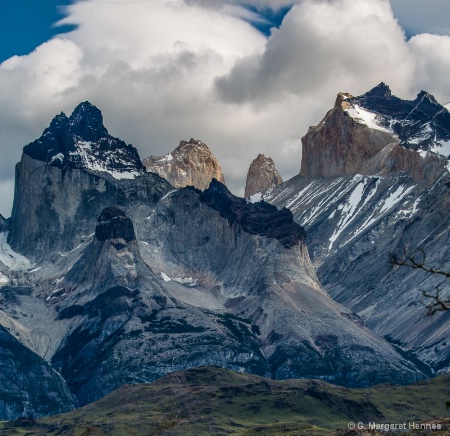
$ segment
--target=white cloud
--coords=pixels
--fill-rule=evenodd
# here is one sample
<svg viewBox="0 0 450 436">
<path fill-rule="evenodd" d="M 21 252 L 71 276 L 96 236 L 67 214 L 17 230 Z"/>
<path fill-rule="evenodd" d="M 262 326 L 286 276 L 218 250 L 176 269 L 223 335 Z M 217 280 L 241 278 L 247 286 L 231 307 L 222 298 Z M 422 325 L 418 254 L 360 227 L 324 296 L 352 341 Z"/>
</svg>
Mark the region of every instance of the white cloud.
<svg viewBox="0 0 450 436">
<path fill-rule="evenodd" d="M 387 0 L 304 0 L 291 9 L 280 28 L 267 39 L 247 23 L 248 13 L 236 0 L 217 0 L 212 8 L 201 0 L 86 0 L 70 5 L 65 23 L 77 24 L 77 30 L 49 41 L 27 56 L 12 58 L 0 65 L 0 146 L 3 154 L 0 164 L 1 213 L 9 217 L 11 204 L 6 193 L 23 146 L 40 135 L 53 116 L 62 111 L 69 113 L 80 101 L 89 100 L 101 109 L 110 132 L 137 147 L 142 157 L 152 154 L 162 154 L 174 149 L 181 139 L 198 138 L 207 143 L 221 162 L 231 190 L 242 194 L 248 165 L 260 151 L 273 157 L 284 178 L 298 174 L 300 163 L 300 140 L 310 124 L 316 124 L 333 104 L 338 91 L 362 93 L 383 80 L 401 97 L 412 97 L 422 88 L 436 93 L 444 102 L 449 101 L 447 79 L 449 52 L 447 39 L 421 35 L 407 42 L 393 15 Z M 260 8 L 285 6 L 289 1 L 254 0 L 249 2 Z"/>
<path fill-rule="evenodd" d="M 13 200 L 14 186 L 14 181 L 11 179 L 9 179 L 4 181 L 0 181 L 0 213 L 6 218 L 10 217 L 9 213 L 10 210 L 5 208 L 5 205 L 11 205 Z M 7 211 L 7 213 L 3 211 Z"/>
<path fill-rule="evenodd" d="M 443 36 L 427 34 L 423 34 L 412 37 L 408 44 L 416 63 L 416 68 L 414 76 L 414 84 L 417 89 L 422 89 L 427 91 L 434 95 L 440 102 L 444 104 L 450 101 L 450 36 Z"/>
<path fill-rule="evenodd" d="M 354 92 L 361 92 L 380 81 L 386 81 L 401 92 L 406 92 L 406 81 L 411 75 L 413 68 L 413 61 L 405 43 L 404 36 L 392 14 L 388 1 L 351 0 L 319 1 L 306 0 L 299 5 L 294 6 L 285 19 L 281 28 L 273 32 L 264 53 L 239 60 L 231 72 L 217 80 L 217 87 L 221 96 L 226 100 L 235 102 L 258 101 L 264 104 L 275 99 L 280 100 L 293 93 L 299 95 L 310 95 L 313 90 L 325 98 L 324 92 L 350 89 Z"/>
<path fill-rule="evenodd" d="M 259 9 L 268 8 L 275 10 L 283 7 L 290 6 L 294 4 L 299 2 L 299 0 L 247 0 L 243 2 L 242 0 L 184 0 L 186 4 L 193 5 L 198 5 L 202 7 L 209 8 L 219 9 L 228 4 L 240 5 L 244 4 L 249 6 L 253 6 Z"/>
</svg>

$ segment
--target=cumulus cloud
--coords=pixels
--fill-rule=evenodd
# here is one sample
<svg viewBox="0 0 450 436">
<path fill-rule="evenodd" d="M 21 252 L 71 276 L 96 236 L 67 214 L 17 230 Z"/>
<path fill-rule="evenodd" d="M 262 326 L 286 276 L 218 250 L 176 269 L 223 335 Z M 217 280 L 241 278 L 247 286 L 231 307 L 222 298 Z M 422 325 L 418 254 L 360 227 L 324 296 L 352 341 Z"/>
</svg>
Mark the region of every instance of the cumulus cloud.
<svg viewBox="0 0 450 436">
<path fill-rule="evenodd" d="M 415 67 L 414 82 L 415 88 L 426 90 L 432 94 L 443 104 L 450 102 L 450 77 L 449 73 L 450 69 L 450 36 L 446 36 L 426 34 L 422 34 L 412 37 L 408 44 L 415 60 L 416 69 Z"/>
<path fill-rule="evenodd" d="M 405 78 L 409 78 L 413 69 L 413 61 L 404 40 L 404 36 L 392 14 L 389 3 L 385 1 L 366 1 L 342 0 L 328 1 L 306 0 L 299 5 L 294 6 L 285 19 L 281 28 L 273 32 L 263 53 L 244 58 L 238 61 L 229 74 L 219 78 L 216 83 L 219 94 L 225 100 L 240 103 L 246 101 L 258 101 L 264 104 L 279 99 L 283 99 L 288 94 L 307 95 L 313 90 L 330 92 L 330 88 L 351 89 L 357 92 L 365 89 L 372 84 L 383 80 L 390 83 L 401 92 L 405 92 Z"/>
<path fill-rule="evenodd" d="M 53 116 L 62 111 L 70 113 L 80 101 L 89 100 L 101 109 L 109 132 L 136 146 L 142 157 L 166 153 L 174 149 L 181 139 L 197 138 L 207 143 L 222 164 L 228 184 L 234 192 L 242 194 L 246 172 L 251 161 L 260 152 L 270 155 L 285 178 L 298 174 L 301 159 L 300 140 L 311 124 L 317 124 L 334 102 L 337 91 L 346 91 L 359 95 L 382 81 L 389 83 L 395 93 L 403 97 L 412 97 L 422 88 L 436 93 L 443 103 L 450 100 L 447 78 L 449 45 L 447 36 L 419 35 L 407 42 L 387 0 L 318 0 L 286 1 L 253 0 L 244 2 L 257 8 L 282 7 L 296 3 L 286 16 L 281 27 L 266 37 L 249 24 L 249 19 L 261 19 L 235 0 L 216 0 L 207 3 L 201 0 L 82 0 L 69 6 L 64 24 L 77 24 L 77 29 L 47 42 L 27 56 L 12 58 L 0 65 L 0 145 L 3 151 L 0 166 L 0 213 L 9 217 L 12 202 L 6 192 L 11 187 L 15 164 L 20 158 L 22 146 L 40 135 Z"/>
</svg>

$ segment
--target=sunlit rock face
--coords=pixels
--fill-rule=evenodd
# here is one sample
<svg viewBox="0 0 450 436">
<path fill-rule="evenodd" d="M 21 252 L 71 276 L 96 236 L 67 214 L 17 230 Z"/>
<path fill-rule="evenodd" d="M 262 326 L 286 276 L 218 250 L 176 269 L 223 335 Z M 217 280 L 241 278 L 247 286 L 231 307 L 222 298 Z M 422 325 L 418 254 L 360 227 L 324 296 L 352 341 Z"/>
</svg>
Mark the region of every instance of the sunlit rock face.
<svg viewBox="0 0 450 436">
<path fill-rule="evenodd" d="M 207 188 L 213 177 L 225 185 L 225 179 L 218 161 L 206 145 L 202 141 L 191 139 L 188 141 L 181 141 L 178 147 L 172 152 L 160 157 L 151 156 L 143 159 L 143 163 L 149 172 L 156 173 L 170 182 L 173 186 L 178 187 L 193 186 L 198 189 L 203 190 Z"/>
<path fill-rule="evenodd" d="M 272 158 L 266 157 L 260 153 L 254 161 L 251 164 L 248 171 L 244 196 L 247 199 L 256 194 L 264 192 L 275 187 L 284 182 L 282 178 L 276 169 Z"/>
<path fill-rule="evenodd" d="M 303 139 L 302 165 L 300 174 L 261 197 L 280 208 L 285 206 L 291 210 L 296 221 L 304 227 L 308 235 L 307 244 L 320 281 L 335 300 L 359 315 L 367 326 L 425 365 L 424 370 L 429 374 L 449 371 L 449 351 L 447 346 L 448 316 L 442 313 L 428 318 L 423 305 L 431 301 L 422 298 L 422 291 L 435 292 L 438 285 L 447 286 L 437 275 L 394 265 L 390 262 L 390 253 L 396 254 L 400 259 L 408 255 L 418 255 L 417 260 L 437 269 L 450 271 L 449 254 L 450 167 L 448 157 L 450 150 L 450 113 L 429 94 L 422 91 L 414 101 L 405 101 L 393 96 L 386 85 L 382 84 L 358 98 L 344 93 L 339 94 L 335 105 L 318 125 L 311 128 Z M 425 258 L 419 249 L 424 249 Z"/>
<path fill-rule="evenodd" d="M 335 105 L 318 125 L 310 128 L 307 134 L 302 138 L 303 148 L 300 174 L 305 177 L 324 177 L 382 173 L 386 175 L 404 171 L 417 180 L 430 177 L 442 166 L 439 162 L 438 155 L 448 156 L 450 152 L 450 113 L 429 94 L 422 91 L 414 101 L 404 101 L 392 95 L 389 88 L 383 83 L 358 98 L 346 93 L 338 94 Z"/>
</svg>

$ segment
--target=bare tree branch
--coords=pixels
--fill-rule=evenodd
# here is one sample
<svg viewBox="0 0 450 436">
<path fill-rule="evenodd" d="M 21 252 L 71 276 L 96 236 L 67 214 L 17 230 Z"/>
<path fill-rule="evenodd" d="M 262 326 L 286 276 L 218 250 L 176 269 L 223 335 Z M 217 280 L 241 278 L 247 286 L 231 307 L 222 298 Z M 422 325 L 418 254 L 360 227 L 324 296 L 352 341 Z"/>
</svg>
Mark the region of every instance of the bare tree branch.
<svg viewBox="0 0 450 436">
<path fill-rule="evenodd" d="M 450 271 L 440 270 L 426 265 L 426 252 L 421 247 L 415 254 L 409 255 L 406 254 L 401 258 L 394 254 L 390 254 L 390 259 L 391 263 L 397 266 L 405 266 L 410 268 L 424 271 L 433 274 L 443 276 L 447 279 L 450 278 Z M 442 296 L 442 288 L 445 283 L 445 281 L 434 288 L 434 293 L 422 290 L 422 296 L 432 301 L 424 306 L 428 309 L 428 315 L 432 315 L 438 312 L 450 310 L 450 296 Z"/>
</svg>

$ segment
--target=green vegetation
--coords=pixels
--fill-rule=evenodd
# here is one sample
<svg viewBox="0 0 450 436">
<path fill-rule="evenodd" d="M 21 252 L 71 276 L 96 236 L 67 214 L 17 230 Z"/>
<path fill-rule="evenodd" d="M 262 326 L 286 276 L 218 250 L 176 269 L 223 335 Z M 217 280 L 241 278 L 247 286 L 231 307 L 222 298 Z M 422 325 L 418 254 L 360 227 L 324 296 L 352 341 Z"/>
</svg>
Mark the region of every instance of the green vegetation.
<svg viewBox="0 0 450 436">
<path fill-rule="evenodd" d="M 396 386 L 382 385 L 367 389 L 349 389 L 332 385 L 316 380 L 297 380 L 275 381 L 248 374 L 242 374 L 215 367 L 203 367 L 173 373 L 153 383 L 145 385 L 125 385 L 95 403 L 68 413 L 36 420 L 29 419 L 0 423 L 0 435 L 118 435 L 259 435 L 316 435 L 329 434 L 340 428 L 347 428 L 348 422 L 383 423 L 419 422 L 433 418 L 445 418 L 448 414 L 445 404 L 450 392 L 450 375 L 445 375 L 409 386 Z"/>
</svg>

